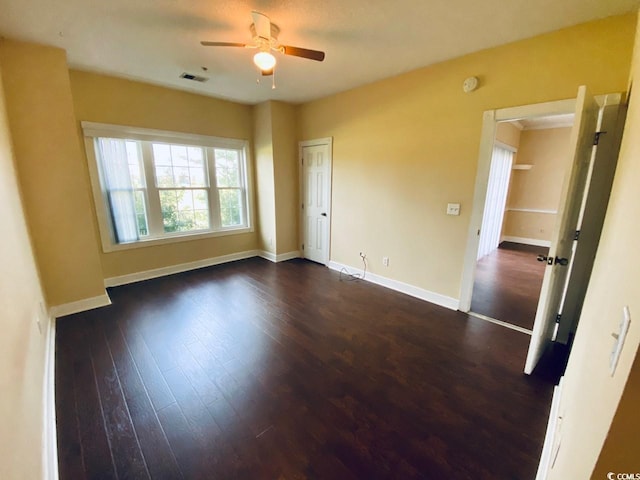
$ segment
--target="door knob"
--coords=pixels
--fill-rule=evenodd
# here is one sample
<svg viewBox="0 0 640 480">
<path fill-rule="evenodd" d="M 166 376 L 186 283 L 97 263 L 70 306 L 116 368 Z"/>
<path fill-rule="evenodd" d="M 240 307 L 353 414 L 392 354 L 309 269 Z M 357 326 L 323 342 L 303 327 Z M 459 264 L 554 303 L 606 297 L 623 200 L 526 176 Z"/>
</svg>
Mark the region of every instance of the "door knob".
<svg viewBox="0 0 640 480">
<path fill-rule="evenodd" d="M 322 216 L 326 217 L 327 215 L 328 214 L 324 212 L 320 214 L 322 215 L 320 216 Z"/>
<path fill-rule="evenodd" d="M 549 265 L 553 265 L 553 258 L 543 255 L 538 255 L 537 257 L 537 261 L 544 262 L 545 262 Z"/>
<path fill-rule="evenodd" d="M 555 264 L 559 264 L 562 266 L 567 266 L 568 264 L 568 259 L 566 258 L 560 258 L 556 256 L 554 262 Z"/>
</svg>

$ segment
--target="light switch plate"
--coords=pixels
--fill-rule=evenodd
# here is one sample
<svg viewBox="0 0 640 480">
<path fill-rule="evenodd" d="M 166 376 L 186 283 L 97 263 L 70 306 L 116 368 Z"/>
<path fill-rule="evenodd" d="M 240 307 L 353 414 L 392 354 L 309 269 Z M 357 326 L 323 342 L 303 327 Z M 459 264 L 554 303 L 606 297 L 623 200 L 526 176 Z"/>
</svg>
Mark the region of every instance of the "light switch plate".
<svg viewBox="0 0 640 480">
<path fill-rule="evenodd" d="M 610 372 L 612 377 L 615 372 L 622 350 L 626 336 L 628 332 L 631 321 L 629 307 L 625 306 L 623 309 L 623 317 L 619 325 L 619 332 L 611 334 L 616 340 L 613 347 L 610 358 Z"/>
<path fill-rule="evenodd" d="M 460 215 L 460 204 L 458 203 L 448 203 L 447 206 L 447 215 L 452 215 L 456 216 Z"/>
</svg>

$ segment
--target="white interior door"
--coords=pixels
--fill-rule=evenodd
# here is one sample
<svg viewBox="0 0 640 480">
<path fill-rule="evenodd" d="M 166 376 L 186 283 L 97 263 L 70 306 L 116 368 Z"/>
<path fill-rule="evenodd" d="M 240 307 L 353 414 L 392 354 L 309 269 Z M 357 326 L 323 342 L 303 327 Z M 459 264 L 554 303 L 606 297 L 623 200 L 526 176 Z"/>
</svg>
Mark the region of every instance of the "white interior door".
<svg viewBox="0 0 640 480">
<path fill-rule="evenodd" d="M 481 258 L 495 250 L 499 245 L 503 222 L 513 158 L 513 152 L 505 148 L 494 145 L 486 196 L 478 250 L 477 259 Z"/>
<path fill-rule="evenodd" d="M 331 187 L 331 142 L 307 145 L 301 143 L 302 173 L 302 223 L 303 239 L 302 250 L 304 258 L 326 265 L 329 260 L 330 199 Z"/>
<path fill-rule="evenodd" d="M 556 223 L 552 237 L 542 286 L 531 340 L 525 366 L 525 373 L 531 374 L 552 337 L 556 318 L 559 312 L 565 290 L 568 272 L 570 268 L 569 262 L 571 258 L 575 232 L 579 217 L 590 164 L 594 151 L 593 140 L 596 129 L 599 109 L 595 100 L 584 86 L 579 88 L 576 101 L 575 120 L 570 139 L 570 150 L 573 156 L 573 161 L 565 174 Z"/>
</svg>

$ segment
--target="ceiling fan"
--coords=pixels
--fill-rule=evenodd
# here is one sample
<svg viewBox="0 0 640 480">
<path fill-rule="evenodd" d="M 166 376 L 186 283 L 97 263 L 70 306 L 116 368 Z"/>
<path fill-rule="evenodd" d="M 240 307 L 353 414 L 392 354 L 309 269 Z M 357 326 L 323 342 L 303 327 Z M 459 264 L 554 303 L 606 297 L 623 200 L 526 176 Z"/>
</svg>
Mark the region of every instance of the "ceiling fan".
<svg viewBox="0 0 640 480">
<path fill-rule="evenodd" d="M 323 61 L 325 57 L 325 53 L 321 51 L 307 49 L 293 46 L 283 45 L 278 42 L 279 27 L 271 22 L 269 18 L 265 15 L 256 11 L 252 11 L 253 22 L 250 27 L 250 31 L 252 35 L 251 43 L 218 42 L 208 41 L 201 41 L 202 46 L 240 47 L 258 49 L 259 51 L 255 54 L 253 59 L 255 64 L 260 70 L 263 76 L 273 75 L 276 62 L 276 57 L 270 52 L 272 51 L 303 58 L 319 61 Z"/>
</svg>

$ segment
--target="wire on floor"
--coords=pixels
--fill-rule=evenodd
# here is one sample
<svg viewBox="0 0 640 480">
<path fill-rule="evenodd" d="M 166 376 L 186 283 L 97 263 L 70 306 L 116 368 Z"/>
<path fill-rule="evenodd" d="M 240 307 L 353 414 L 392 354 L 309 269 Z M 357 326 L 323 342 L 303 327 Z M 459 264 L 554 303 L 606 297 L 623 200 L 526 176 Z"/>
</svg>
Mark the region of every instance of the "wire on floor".
<svg viewBox="0 0 640 480">
<path fill-rule="evenodd" d="M 366 259 L 366 255 L 360 252 L 360 256 L 362 260 L 363 264 L 363 269 L 362 273 L 350 273 L 347 269 L 343 267 L 340 271 L 340 281 L 349 281 L 364 280 L 366 276 L 367 266 Z"/>
</svg>

